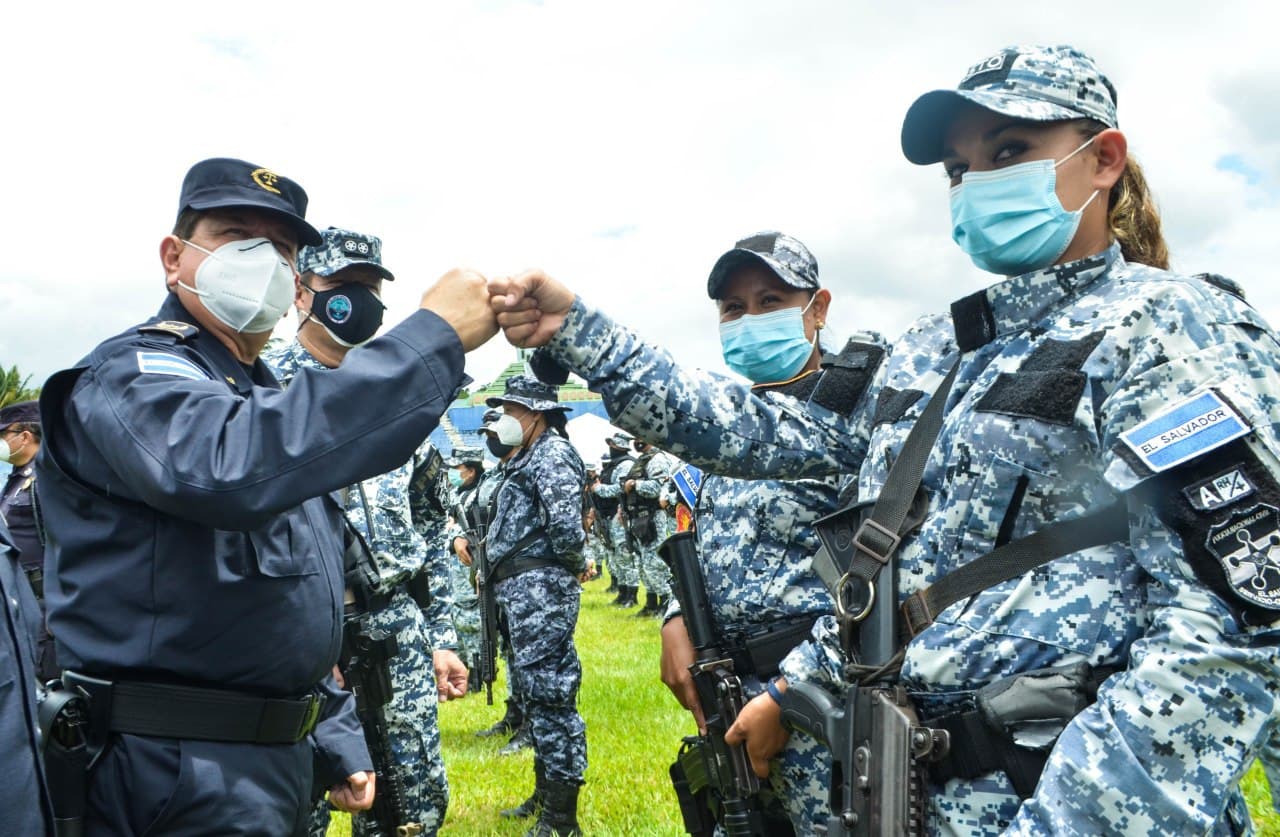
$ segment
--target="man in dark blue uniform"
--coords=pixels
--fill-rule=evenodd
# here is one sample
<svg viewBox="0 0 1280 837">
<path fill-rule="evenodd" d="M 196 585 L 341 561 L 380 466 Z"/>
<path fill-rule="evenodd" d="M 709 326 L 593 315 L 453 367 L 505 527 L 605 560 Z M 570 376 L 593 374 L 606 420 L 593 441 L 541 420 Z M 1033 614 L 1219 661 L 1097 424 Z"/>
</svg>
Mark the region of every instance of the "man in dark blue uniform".
<svg viewBox="0 0 1280 837">
<path fill-rule="evenodd" d="M 351 811 L 369 807 L 375 787 L 350 695 L 336 688 L 330 672 L 338 656 L 343 595 L 341 505 L 331 493 L 407 462 L 465 381 L 462 357 L 496 330 L 480 275 L 451 271 L 423 295 L 420 310 L 330 371 L 301 370 L 284 392 L 257 356 L 293 299 L 297 245 L 320 243 L 319 233 L 304 220 L 307 195 L 294 181 L 244 161 L 213 158 L 194 165 L 184 181 L 177 224 L 159 247 L 169 295 L 154 318 L 100 344 L 83 361 L 49 379 L 40 398 L 45 441 L 37 462 L 40 507 L 47 530 L 46 587 L 50 626 L 68 685 L 89 694 L 94 742 L 104 747 L 89 781 L 86 833 L 223 833 L 284 835 L 304 832 L 311 800 L 314 750 L 318 784 L 330 787 L 330 801 Z"/>
<path fill-rule="evenodd" d="M 38 752 L 35 715 L 37 683 L 34 665 L 34 621 L 39 619 L 38 607 L 27 580 L 20 568 L 17 551 L 6 527 L 0 522 L 0 617 L 0 751 L 3 755 L 9 791 L 0 798 L 0 821 L 6 833 L 41 836 L 51 831 L 50 814 Z"/>
</svg>

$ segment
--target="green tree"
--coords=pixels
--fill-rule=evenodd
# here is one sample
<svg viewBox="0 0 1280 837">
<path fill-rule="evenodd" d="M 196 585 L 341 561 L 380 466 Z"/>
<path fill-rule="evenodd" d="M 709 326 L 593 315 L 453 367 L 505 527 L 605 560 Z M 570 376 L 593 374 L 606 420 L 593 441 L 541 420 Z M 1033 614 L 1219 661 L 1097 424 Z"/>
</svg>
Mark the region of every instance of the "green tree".
<svg viewBox="0 0 1280 837">
<path fill-rule="evenodd" d="M 40 387 L 29 387 L 30 375 L 24 376 L 19 372 L 18 368 L 15 364 L 7 370 L 0 370 L 0 408 L 13 403 L 39 398 Z"/>
</svg>

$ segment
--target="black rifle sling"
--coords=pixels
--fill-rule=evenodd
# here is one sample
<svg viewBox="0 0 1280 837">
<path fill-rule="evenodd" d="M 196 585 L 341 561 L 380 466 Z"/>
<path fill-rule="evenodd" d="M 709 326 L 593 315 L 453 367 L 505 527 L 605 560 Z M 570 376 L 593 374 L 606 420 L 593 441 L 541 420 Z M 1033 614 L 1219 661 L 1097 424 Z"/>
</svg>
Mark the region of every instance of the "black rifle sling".
<svg viewBox="0 0 1280 837">
<path fill-rule="evenodd" d="M 1124 540 L 1128 537 L 1127 504 L 1122 498 L 1100 510 L 1083 516 L 1047 526 L 1027 536 L 1010 542 L 979 557 L 946 575 L 932 585 L 909 596 L 901 606 L 901 639 L 905 644 L 931 624 L 934 616 L 953 604 L 996 585 L 1017 577 L 1048 562 L 1083 549 Z"/>
<path fill-rule="evenodd" d="M 958 356 L 909 433 L 889 473 L 871 512 L 862 523 L 854 536 L 852 561 L 845 572 L 851 577 L 859 579 L 869 586 L 879 572 L 891 559 L 901 540 L 901 529 L 921 483 L 929 455 L 940 432 L 945 414 L 945 405 L 955 380 L 960 363 Z"/>
</svg>

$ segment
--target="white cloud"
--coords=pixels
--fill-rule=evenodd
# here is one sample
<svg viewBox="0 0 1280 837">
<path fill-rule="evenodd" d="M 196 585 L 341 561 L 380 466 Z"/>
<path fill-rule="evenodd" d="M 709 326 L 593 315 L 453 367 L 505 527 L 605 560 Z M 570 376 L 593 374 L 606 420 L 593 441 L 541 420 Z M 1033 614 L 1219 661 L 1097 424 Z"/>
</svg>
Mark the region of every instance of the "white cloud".
<svg viewBox="0 0 1280 837">
<path fill-rule="evenodd" d="M 1176 261 L 1186 271 L 1217 270 L 1239 279 L 1271 321 L 1280 322 L 1280 291 L 1269 290 L 1278 204 L 1265 187 L 1215 167 L 1228 154 L 1280 172 L 1273 116 L 1257 113 L 1259 97 L 1271 99 L 1279 61 L 1258 4 L 1147 3 L 1112 4 L 1100 15 L 1073 6 L 819 2 L 549 3 L 347 4 L 287 3 L 25 5 L 9 12 L 0 65 L 7 79 L 6 160 L 0 361 L 42 377 L 83 355 L 96 341 L 150 315 L 162 299 L 157 243 L 172 223 L 181 176 L 194 160 L 236 155 L 275 168 L 307 187 L 313 220 L 380 234 L 397 281 L 387 289 L 391 321 L 408 314 L 429 282 L 456 263 L 497 274 L 542 265 L 690 364 L 722 367 L 704 278 L 715 258 L 739 236 L 770 226 L 792 233 L 811 246 L 836 297 L 832 320 L 839 329 L 873 326 L 889 335 L 985 281 L 949 241 L 945 186 L 938 172 L 907 165 L 897 147 L 902 113 L 921 91 L 953 85 L 968 65 L 1010 42 L 1071 42 L 1094 54 L 1120 90 L 1120 119 L 1161 200 Z M 475 353 L 468 371 L 485 381 L 513 356 L 497 342 Z"/>
</svg>

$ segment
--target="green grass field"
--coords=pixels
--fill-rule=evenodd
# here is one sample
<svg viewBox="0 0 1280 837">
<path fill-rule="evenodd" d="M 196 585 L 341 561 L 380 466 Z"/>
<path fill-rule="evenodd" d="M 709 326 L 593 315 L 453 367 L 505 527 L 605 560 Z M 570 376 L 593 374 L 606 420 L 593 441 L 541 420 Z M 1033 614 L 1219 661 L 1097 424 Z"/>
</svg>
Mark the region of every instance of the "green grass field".
<svg viewBox="0 0 1280 837">
<path fill-rule="evenodd" d="M 589 765 L 579 810 L 584 833 L 598 837 L 630 835 L 683 835 L 667 772 L 681 736 L 694 732 L 693 724 L 658 678 L 659 641 L 657 620 L 636 618 L 609 606 L 604 581 L 598 580 L 585 586 L 576 641 L 585 671 L 579 704 L 587 725 Z M 495 722 L 503 710 L 500 695 L 505 693 L 501 678 L 495 688 L 495 706 L 486 706 L 483 693 L 439 706 L 442 743 L 450 781 L 451 800 L 443 835 L 522 835 L 532 822 L 499 819 L 497 810 L 523 802 L 532 788 L 531 751 L 503 757 L 496 753 L 506 739 L 477 739 L 472 733 Z M 1261 836 L 1280 837 L 1280 816 L 1272 810 L 1269 789 L 1262 771 L 1255 765 L 1242 783 Z M 335 815 L 329 837 L 351 834 L 346 815 Z"/>
</svg>

